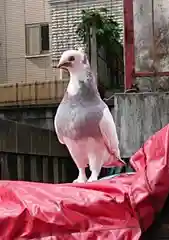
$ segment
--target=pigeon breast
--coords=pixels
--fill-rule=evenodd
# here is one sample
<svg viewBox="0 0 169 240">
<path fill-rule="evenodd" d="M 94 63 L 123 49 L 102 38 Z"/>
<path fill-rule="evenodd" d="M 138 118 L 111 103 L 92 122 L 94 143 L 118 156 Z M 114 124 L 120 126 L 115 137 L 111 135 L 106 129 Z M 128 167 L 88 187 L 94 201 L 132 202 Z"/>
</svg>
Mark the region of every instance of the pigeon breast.
<svg viewBox="0 0 169 240">
<path fill-rule="evenodd" d="M 87 84 L 83 81 L 79 81 L 80 86 L 79 90 L 77 94 L 72 96 L 66 92 L 61 103 L 58 108 L 56 115 L 56 119 L 55 119 L 59 135 L 70 138 L 71 139 L 76 140 L 84 138 L 91 137 L 98 138 L 101 134 L 99 128 L 99 123 L 103 115 L 103 111 L 105 107 L 105 103 L 103 102 L 98 94 L 89 81 Z"/>
</svg>

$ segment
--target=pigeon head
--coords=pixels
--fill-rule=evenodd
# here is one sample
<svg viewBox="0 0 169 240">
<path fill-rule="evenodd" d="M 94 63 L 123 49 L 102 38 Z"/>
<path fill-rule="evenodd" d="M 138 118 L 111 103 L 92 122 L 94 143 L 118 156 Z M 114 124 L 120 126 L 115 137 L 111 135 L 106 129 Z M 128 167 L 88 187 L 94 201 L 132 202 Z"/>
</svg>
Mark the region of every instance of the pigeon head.
<svg viewBox="0 0 169 240">
<path fill-rule="evenodd" d="M 88 64 L 88 61 L 85 53 L 79 50 L 68 50 L 64 52 L 63 53 L 59 61 L 58 68 L 68 70 L 70 72 L 75 71 L 81 69 L 87 64 Z"/>
</svg>

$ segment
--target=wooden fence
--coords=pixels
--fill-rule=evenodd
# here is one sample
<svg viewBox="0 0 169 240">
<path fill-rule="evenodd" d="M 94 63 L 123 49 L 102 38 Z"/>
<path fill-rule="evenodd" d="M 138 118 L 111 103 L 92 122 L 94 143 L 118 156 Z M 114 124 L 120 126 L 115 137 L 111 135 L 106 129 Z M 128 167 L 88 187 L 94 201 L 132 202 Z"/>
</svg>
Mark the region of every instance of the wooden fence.
<svg viewBox="0 0 169 240">
<path fill-rule="evenodd" d="M 115 94 L 114 99 L 114 108 L 112 109 L 112 113 L 114 116 L 117 128 L 120 144 L 121 153 L 123 158 L 127 158 L 137 151 L 146 140 L 157 131 L 169 123 L 169 93 L 139 93 L 135 94 L 131 93 L 126 94 L 120 93 L 122 94 Z"/>
<path fill-rule="evenodd" d="M 57 141 L 57 138 L 54 132 L 10 121 L 0 119 L 0 148 L 1 164 L 0 175 L 1 179 L 12 179 L 16 178 L 18 179 L 47 182 L 61 182 L 72 181 L 76 176 L 77 170 L 66 148 Z M 115 94 L 114 99 L 114 106 L 112 109 L 112 113 L 114 117 L 120 142 L 120 147 L 122 158 L 128 158 L 139 149 L 144 142 L 153 134 L 164 126 L 169 123 L 169 93 L 136 93 L 138 94 L 129 93 L 127 94 Z"/>
<path fill-rule="evenodd" d="M 71 181 L 76 177 L 76 168 L 66 148 L 58 142 L 57 138 L 54 132 L 48 130 L 37 128 L 33 126 L 26 125 L 11 121 L 5 120 L 0 119 L 0 179 L 21 180 L 46 182 L 55 183 Z"/>
<path fill-rule="evenodd" d="M 68 83 L 68 80 L 64 80 L 60 81 L 51 81 L 28 83 L 5 84 L 0 85 L 0 106 L 21 105 L 33 105 L 46 104 L 51 103 L 49 104 L 55 103 L 59 103 L 61 100 L 65 91 L 65 89 Z"/>
</svg>

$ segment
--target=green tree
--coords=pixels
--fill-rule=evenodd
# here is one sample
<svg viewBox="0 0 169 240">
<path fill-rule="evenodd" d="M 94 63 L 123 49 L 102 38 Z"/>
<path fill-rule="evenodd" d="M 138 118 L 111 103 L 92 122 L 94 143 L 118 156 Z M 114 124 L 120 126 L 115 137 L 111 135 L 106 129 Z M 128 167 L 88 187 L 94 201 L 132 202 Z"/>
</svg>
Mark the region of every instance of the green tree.
<svg viewBox="0 0 169 240">
<path fill-rule="evenodd" d="M 84 44 L 88 44 L 90 31 L 91 26 L 95 26 L 96 30 L 96 36 L 98 49 L 101 47 L 105 48 L 104 49 L 106 58 L 102 60 L 106 62 L 108 68 L 110 69 L 112 78 L 115 75 L 115 71 L 117 71 L 117 69 L 115 69 L 117 64 L 113 64 L 118 61 L 119 65 L 121 65 L 121 69 L 120 70 L 123 76 L 123 73 L 123 48 L 120 39 L 121 34 L 121 30 L 119 25 L 117 21 L 116 21 L 113 16 L 108 15 L 108 10 L 105 8 L 102 8 L 98 9 L 94 9 L 82 10 L 82 15 L 81 20 L 77 27 L 77 31 L 76 32 Z M 111 83 L 115 82 L 113 80 L 113 78 Z M 97 55 L 102 58 L 99 54 Z"/>
</svg>

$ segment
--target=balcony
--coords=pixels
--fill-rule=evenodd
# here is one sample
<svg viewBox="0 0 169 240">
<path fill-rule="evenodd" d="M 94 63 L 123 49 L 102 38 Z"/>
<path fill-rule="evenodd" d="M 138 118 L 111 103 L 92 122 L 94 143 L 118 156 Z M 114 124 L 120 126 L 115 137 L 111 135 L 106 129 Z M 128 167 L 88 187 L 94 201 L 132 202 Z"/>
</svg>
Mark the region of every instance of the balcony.
<svg viewBox="0 0 169 240">
<path fill-rule="evenodd" d="M 54 104 L 59 103 L 61 100 L 63 96 L 68 83 L 68 80 L 55 81 L 54 79 L 54 81 L 50 81 L 29 83 L 24 83 L 8 84 L 0 85 L 0 106 L 10 106 L 33 105 Z"/>
</svg>

